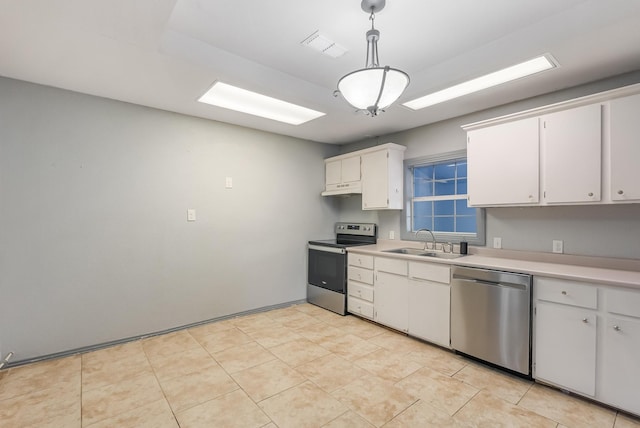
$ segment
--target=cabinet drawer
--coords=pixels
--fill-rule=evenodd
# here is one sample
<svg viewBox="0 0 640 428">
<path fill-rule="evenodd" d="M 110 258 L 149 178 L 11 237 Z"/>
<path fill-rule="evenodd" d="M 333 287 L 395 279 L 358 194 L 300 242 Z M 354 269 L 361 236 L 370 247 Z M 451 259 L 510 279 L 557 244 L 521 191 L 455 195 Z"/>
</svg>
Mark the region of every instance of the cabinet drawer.
<svg viewBox="0 0 640 428">
<path fill-rule="evenodd" d="M 372 319 L 374 311 L 373 304 L 362 301 L 352 297 L 348 297 L 348 311 L 351 313 L 363 316 Z"/>
<path fill-rule="evenodd" d="M 534 277 L 534 286 L 536 298 L 542 300 L 593 309 L 597 309 L 597 288 L 583 283 L 562 280 L 550 278 L 546 278 Z"/>
<path fill-rule="evenodd" d="M 356 266 L 365 268 L 369 269 L 373 269 L 373 256 L 368 255 L 354 254 L 349 253 L 348 258 L 348 264 L 352 266 Z"/>
<path fill-rule="evenodd" d="M 426 263 L 409 262 L 409 277 L 420 280 L 425 280 L 449 284 L 450 282 L 450 265 L 442 265 Z"/>
<path fill-rule="evenodd" d="M 375 260 L 375 268 L 377 271 L 384 272 L 392 273 L 400 275 L 407 275 L 407 262 L 403 260 L 395 259 L 380 258 L 376 257 Z"/>
<path fill-rule="evenodd" d="M 348 291 L 348 295 L 371 302 L 373 303 L 374 293 L 373 287 L 371 287 L 353 282 L 349 282 L 347 287 Z"/>
<path fill-rule="evenodd" d="M 607 312 L 640 318 L 640 292 L 629 291 L 625 290 L 615 290 L 605 289 L 605 303 Z"/>
<path fill-rule="evenodd" d="M 368 284 L 373 284 L 373 271 L 367 269 L 361 268 L 354 266 L 348 266 L 348 279 L 361 282 Z"/>
</svg>

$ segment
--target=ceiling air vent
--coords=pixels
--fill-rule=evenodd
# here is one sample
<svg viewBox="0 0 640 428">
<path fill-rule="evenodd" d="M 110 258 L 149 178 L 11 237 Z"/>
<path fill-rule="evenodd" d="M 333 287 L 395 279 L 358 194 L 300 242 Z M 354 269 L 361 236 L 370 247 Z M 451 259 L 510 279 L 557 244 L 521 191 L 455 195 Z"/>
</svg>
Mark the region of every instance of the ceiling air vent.
<svg viewBox="0 0 640 428">
<path fill-rule="evenodd" d="M 323 35 L 318 30 L 309 36 L 301 42 L 302 45 L 310 48 L 323 54 L 333 58 L 337 58 L 343 55 L 347 52 L 347 49 L 343 47 L 332 41 Z"/>
</svg>

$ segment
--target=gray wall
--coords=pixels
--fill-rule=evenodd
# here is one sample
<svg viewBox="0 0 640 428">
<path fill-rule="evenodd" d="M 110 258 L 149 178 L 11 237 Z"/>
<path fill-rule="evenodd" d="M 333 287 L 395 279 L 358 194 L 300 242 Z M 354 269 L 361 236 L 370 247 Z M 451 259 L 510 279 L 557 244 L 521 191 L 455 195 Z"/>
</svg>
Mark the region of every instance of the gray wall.
<svg viewBox="0 0 640 428">
<path fill-rule="evenodd" d="M 158 331 L 254 309 L 306 298 L 306 243 L 309 239 L 331 237 L 340 202 L 319 196 L 324 184 L 324 158 L 338 153 L 335 146 L 315 143 L 8 79 L 0 77 L 0 353 L 15 352 L 13 362 Z M 196 208 L 197 222 L 186 222 L 187 208 Z M 224 189 L 226 176 L 233 177 L 233 189 Z"/>
<path fill-rule="evenodd" d="M 551 252 L 553 239 L 563 239 L 565 253 L 569 254 L 640 259 L 640 204 L 633 205 L 506 208 L 490 208 L 486 210 L 486 223 L 487 243 L 493 243 L 493 237 L 501 237 L 503 249 Z M 398 133 L 379 137 L 374 140 L 366 140 L 341 147 L 342 153 L 389 142 L 398 143 L 407 147 L 405 154 L 406 159 L 458 150 L 466 148 L 466 135 L 460 126 L 470 123 L 595 93 L 640 82 L 640 70 L 632 73 L 526 100 Z M 341 201 L 341 219 L 351 221 L 363 220 L 377 222 L 380 227 L 379 237 L 387 238 L 392 230 L 398 239 L 402 212 L 396 211 L 363 212 L 360 207 L 361 197 L 355 196 Z"/>
</svg>

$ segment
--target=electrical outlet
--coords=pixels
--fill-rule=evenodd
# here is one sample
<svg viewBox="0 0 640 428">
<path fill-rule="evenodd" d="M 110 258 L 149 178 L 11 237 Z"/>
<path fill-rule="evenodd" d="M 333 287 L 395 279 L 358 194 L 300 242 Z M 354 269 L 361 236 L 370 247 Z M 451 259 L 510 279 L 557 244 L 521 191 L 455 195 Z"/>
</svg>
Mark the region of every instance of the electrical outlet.
<svg viewBox="0 0 640 428">
<path fill-rule="evenodd" d="M 390 232 L 389 230 L 389 239 L 391 240 L 395 239 L 395 233 L 392 229 Z"/>
<path fill-rule="evenodd" d="M 232 177 L 226 177 L 225 180 L 225 188 L 230 189 L 233 187 L 233 182 Z"/>
<path fill-rule="evenodd" d="M 502 247 L 502 239 L 499 237 L 494 237 L 493 242 L 493 248 L 496 249 L 501 249 Z"/>
<path fill-rule="evenodd" d="M 561 240 L 553 240 L 552 243 L 552 249 L 553 253 L 563 253 L 563 241 Z"/>
<path fill-rule="evenodd" d="M 194 209 L 188 209 L 187 212 L 187 221 L 192 222 L 196 221 L 196 210 Z"/>
</svg>

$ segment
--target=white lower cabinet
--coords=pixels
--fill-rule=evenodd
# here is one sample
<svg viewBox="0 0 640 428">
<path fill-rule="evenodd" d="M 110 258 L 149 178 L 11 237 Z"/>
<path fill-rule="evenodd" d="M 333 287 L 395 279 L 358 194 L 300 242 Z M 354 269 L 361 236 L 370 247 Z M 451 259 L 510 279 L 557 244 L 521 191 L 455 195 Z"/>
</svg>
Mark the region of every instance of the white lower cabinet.
<svg viewBox="0 0 640 428">
<path fill-rule="evenodd" d="M 348 253 L 348 258 L 347 279 L 348 277 L 347 290 L 347 311 L 366 318 L 373 319 L 374 315 L 373 260 L 373 256 Z"/>
<path fill-rule="evenodd" d="M 450 344 L 450 286 L 446 284 L 409 279 L 409 306 L 408 310 L 409 316 L 408 333 L 413 336 L 429 341 L 448 348 Z"/>
<path fill-rule="evenodd" d="M 640 386 L 640 291 L 610 286 L 538 277 L 534 277 L 534 378 L 575 392 L 640 416 L 639 384 Z"/>
<path fill-rule="evenodd" d="M 450 265 L 416 262 L 394 258 L 374 257 L 374 320 L 379 323 L 421 339 L 446 347 L 450 347 Z"/>
<path fill-rule="evenodd" d="M 375 311 L 375 321 L 400 331 L 407 332 L 408 328 L 408 280 L 406 276 L 402 276 L 381 272 L 376 272 L 375 293 L 376 297 L 374 305 Z"/>
<path fill-rule="evenodd" d="M 406 332 L 408 328 L 408 296 L 407 261 L 398 259 L 391 259 L 376 257 L 374 260 L 374 267 L 375 271 L 374 284 L 375 299 L 374 306 L 374 317 L 375 321 L 400 331 Z"/>
<path fill-rule="evenodd" d="M 535 375 L 537 379 L 546 381 L 571 390 L 585 394 L 591 397 L 595 395 L 596 353 L 596 333 L 597 317 L 593 311 L 546 302 L 538 302 L 536 309 L 536 330 Z"/>
<path fill-rule="evenodd" d="M 408 330 L 409 334 L 445 347 L 450 347 L 450 266 L 425 263 L 409 262 L 409 269 L 408 294 L 409 302 L 408 313 L 409 317 Z"/>
<path fill-rule="evenodd" d="M 602 358 L 599 393 L 602 401 L 638 415 L 640 415 L 640 303 L 640 292 L 608 289 L 604 291 L 606 306 L 606 312 L 602 332 Z"/>
</svg>

